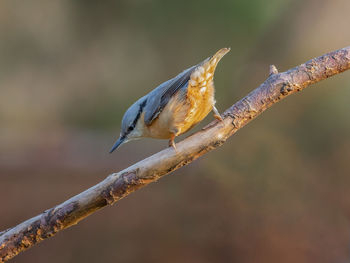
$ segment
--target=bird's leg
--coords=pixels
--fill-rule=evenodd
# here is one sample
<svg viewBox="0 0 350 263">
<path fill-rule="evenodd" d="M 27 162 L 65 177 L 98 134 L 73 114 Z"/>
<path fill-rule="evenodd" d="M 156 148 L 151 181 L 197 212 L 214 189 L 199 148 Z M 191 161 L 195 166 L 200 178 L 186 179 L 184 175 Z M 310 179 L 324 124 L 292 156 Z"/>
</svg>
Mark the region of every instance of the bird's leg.
<svg viewBox="0 0 350 263">
<path fill-rule="evenodd" d="M 173 147 L 176 152 L 176 146 L 174 140 L 176 136 L 175 134 L 171 134 L 171 136 L 169 140 L 169 147 Z"/>
<path fill-rule="evenodd" d="M 223 119 L 215 106 L 214 104 L 213 106 L 213 110 L 212 108 L 214 115 L 214 116 L 217 120 L 222 121 L 223 121 Z"/>
</svg>

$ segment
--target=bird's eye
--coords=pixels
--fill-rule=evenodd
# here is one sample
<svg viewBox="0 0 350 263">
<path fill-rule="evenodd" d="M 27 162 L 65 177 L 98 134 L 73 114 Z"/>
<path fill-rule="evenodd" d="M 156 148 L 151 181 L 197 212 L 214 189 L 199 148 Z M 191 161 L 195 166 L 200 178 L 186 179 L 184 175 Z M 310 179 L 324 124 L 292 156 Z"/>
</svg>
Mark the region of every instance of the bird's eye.
<svg viewBox="0 0 350 263">
<path fill-rule="evenodd" d="M 129 126 L 128 128 L 128 132 L 130 132 L 135 128 L 133 126 Z"/>
</svg>

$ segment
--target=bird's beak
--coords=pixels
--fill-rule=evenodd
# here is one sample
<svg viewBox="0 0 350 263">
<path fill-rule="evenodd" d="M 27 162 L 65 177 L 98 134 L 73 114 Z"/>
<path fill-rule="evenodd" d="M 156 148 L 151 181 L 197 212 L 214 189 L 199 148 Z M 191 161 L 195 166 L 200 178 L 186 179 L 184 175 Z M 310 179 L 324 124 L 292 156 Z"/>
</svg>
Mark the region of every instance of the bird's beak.
<svg viewBox="0 0 350 263">
<path fill-rule="evenodd" d="M 124 143 L 126 138 L 125 136 L 120 136 L 122 137 L 119 137 L 117 141 L 115 143 L 111 149 L 109 153 L 111 153 L 116 149 L 122 144 Z"/>
</svg>

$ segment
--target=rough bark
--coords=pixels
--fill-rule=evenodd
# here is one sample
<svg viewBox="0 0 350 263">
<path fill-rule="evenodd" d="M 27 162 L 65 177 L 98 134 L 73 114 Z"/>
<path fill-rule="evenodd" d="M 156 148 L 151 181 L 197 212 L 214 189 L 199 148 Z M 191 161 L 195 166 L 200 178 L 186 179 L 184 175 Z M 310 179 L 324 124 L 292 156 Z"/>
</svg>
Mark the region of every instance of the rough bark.
<svg viewBox="0 0 350 263">
<path fill-rule="evenodd" d="M 311 60 L 286 72 L 278 73 L 276 66 L 270 66 L 270 75 L 259 87 L 225 111 L 222 122 L 214 121 L 203 129 L 177 144 L 177 150 L 168 148 L 131 166 L 124 170 L 110 175 L 100 183 L 62 203 L 14 227 L 0 233 L 0 262 L 4 262 L 41 241 L 56 234 L 56 233 L 77 223 L 84 218 L 105 206 L 113 204 L 134 191 L 185 165 L 190 163 L 202 155 L 221 145 L 238 130 L 275 103 L 291 94 L 302 90 L 312 84 L 342 72 L 350 68 L 350 46 Z"/>
</svg>

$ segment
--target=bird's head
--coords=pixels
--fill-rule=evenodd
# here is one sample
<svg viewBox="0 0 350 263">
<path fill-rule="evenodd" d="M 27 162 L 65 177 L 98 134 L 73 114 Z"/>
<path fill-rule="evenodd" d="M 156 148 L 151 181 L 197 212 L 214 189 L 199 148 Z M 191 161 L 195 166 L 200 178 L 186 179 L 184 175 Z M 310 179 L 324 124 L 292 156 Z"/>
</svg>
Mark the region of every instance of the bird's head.
<svg viewBox="0 0 350 263">
<path fill-rule="evenodd" d="M 145 96 L 140 99 L 130 106 L 123 116 L 121 130 L 119 138 L 117 140 L 111 149 L 110 152 L 111 153 L 121 145 L 131 140 L 140 139 L 143 135 L 142 131 L 139 126 L 140 125 L 137 125 L 142 113 L 147 100 Z"/>
</svg>

